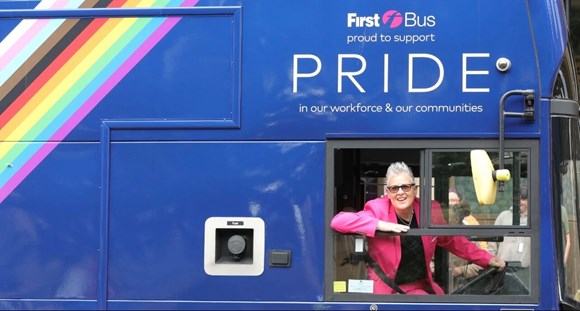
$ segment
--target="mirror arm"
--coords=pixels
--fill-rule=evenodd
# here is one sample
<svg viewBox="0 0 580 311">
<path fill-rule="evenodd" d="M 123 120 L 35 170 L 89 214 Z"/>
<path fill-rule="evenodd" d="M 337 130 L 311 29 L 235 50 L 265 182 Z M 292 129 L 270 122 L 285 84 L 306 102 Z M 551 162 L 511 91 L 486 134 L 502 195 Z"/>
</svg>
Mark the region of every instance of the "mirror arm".
<svg viewBox="0 0 580 311">
<path fill-rule="evenodd" d="M 521 117 L 530 122 L 534 121 L 535 117 L 535 106 L 534 102 L 535 96 L 535 91 L 531 89 L 527 89 L 523 90 L 512 90 L 503 94 L 500 100 L 499 133 L 499 170 L 504 170 L 504 154 L 505 144 L 504 140 L 505 132 L 505 117 Z M 511 112 L 505 111 L 505 102 L 507 98 L 516 95 L 520 95 L 525 96 L 524 107 L 524 112 Z M 498 191 L 503 192 L 505 189 L 505 182 L 500 180 L 498 183 Z"/>
</svg>

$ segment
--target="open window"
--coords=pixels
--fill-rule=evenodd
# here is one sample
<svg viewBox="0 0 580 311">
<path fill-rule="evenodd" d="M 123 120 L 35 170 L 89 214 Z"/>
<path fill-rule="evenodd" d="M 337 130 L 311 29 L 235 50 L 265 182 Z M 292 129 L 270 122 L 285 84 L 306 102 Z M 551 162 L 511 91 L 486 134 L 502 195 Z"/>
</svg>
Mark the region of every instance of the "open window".
<svg viewBox="0 0 580 311">
<path fill-rule="evenodd" d="M 513 296 L 518 296 L 518 302 L 537 302 L 539 259 L 538 249 L 537 185 L 534 181 L 538 170 L 538 144 L 534 141 L 509 141 L 504 154 L 505 167 L 511 171 L 512 178 L 498 194 L 494 205 L 480 205 L 476 197 L 471 172 L 470 149 L 487 149 L 496 169 L 499 161 L 497 141 L 433 140 L 415 141 L 381 140 L 359 141 L 336 140 L 327 142 L 327 189 L 326 288 L 326 300 L 345 301 L 386 301 L 513 302 Z M 411 236 L 434 237 L 463 236 L 479 247 L 506 258 L 509 267 L 501 277 L 486 269 L 465 261 L 438 245 L 429 267 L 436 282 L 444 291 L 444 295 L 415 296 L 411 295 L 383 295 L 373 294 L 373 284 L 369 277 L 365 255 L 368 248 L 368 238 L 355 234 L 341 234 L 330 229 L 329 222 L 339 212 L 357 212 L 363 210 L 367 201 L 386 196 L 386 170 L 391 163 L 403 161 L 412 169 L 418 189 L 422 216 L 417 228 L 403 234 Z M 376 233 L 382 238 L 395 238 L 398 234 L 388 233 Z M 436 214 L 432 209 L 432 199 L 442 208 Z M 462 275 L 454 274 L 455 267 L 462 271 Z M 458 203 L 450 192 L 461 197 Z M 440 221 L 440 212 L 444 219 Z"/>
</svg>

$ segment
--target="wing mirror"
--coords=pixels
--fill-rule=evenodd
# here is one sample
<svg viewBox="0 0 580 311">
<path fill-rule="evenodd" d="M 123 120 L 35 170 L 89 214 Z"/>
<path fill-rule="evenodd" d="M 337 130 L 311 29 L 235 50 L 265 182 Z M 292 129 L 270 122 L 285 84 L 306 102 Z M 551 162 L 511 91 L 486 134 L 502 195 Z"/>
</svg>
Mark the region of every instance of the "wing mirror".
<svg viewBox="0 0 580 311">
<path fill-rule="evenodd" d="M 491 205 L 495 203 L 497 188 L 497 182 L 506 182 L 510 180 L 511 176 L 510 171 L 506 169 L 495 170 L 489 156 L 485 150 L 472 150 L 470 154 L 472 175 L 477 199 L 480 205 Z"/>
</svg>

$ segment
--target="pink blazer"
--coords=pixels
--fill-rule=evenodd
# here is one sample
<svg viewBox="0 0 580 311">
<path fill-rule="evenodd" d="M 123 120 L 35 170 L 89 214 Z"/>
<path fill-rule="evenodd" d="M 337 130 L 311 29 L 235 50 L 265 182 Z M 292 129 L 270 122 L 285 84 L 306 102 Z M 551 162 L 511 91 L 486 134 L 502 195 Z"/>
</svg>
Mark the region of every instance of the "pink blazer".
<svg viewBox="0 0 580 311">
<path fill-rule="evenodd" d="M 399 236 L 375 236 L 377 225 L 379 220 L 397 223 L 396 213 L 388 197 L 381 197 L 367 202 L 362 211 L 356 213 L 348 212 L 341 212 L 334 217 L 331 222 L 331 228 L 342 233 L 357 233 L 367 237 L 369 254 L 390 278 L 394 281 L 401 258 L 401 244 Z M 427 274 L 427 281 L 436 294 L 444 294 L 443 290 L 436 284 L 431 273 L 430 264 L 437 246 L 443 247 L 457 256 L 470 261 L 485 268 L 493 256 L 486 251 L 479 248 L 472 242 L 462 236 L 422 236 Z M 374 294 L 391 294 L 395 291 L 385 283 L 369 268 L 369 278 L 374 281 Z M 446 224 L 445 220 L 438 202 L 432 201 L 432 224 Z M 420 221 L 419 201 L 416 197 L 413 206 L 414 212 L 418 222 Z M 404 284 L 400 287 L 405 291 L 410 290 Z"/>
</svg>

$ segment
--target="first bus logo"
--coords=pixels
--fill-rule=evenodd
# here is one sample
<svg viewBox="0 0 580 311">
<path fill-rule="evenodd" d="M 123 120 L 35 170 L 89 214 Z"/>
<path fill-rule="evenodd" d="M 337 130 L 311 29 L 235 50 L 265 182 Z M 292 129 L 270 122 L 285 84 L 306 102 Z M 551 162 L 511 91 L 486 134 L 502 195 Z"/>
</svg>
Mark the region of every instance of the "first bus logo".
<svg viewBox="0 0 580 311">
<path fill-rule="evenodd" d="M 388 10 L 382 14 L 382 16 L 377 13 L 370 15 L 359 15 L 356 13 L 347 13 L 347 27 L 352 28 L 366 28 L 381 27 L 381 23 L 386 26 L 392 29 L 404 25 L 404 27 L 434 27 L 436 24 L 435 16 L 430 15 L 428 16 L 423 16 L 419 15 L 414 12 L 405 12 L 404 14 L 395 10 Z"/>
</svg>

